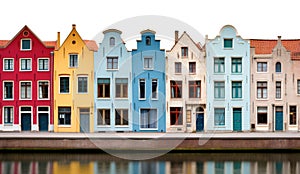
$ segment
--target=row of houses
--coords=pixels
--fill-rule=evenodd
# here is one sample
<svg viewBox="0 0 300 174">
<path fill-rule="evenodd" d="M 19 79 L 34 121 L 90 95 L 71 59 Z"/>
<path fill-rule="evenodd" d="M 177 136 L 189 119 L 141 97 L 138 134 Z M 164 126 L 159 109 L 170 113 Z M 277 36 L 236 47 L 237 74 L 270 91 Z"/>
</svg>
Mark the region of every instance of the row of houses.
<svg viewBox="0 0 300 174">
<path fill-rule="evenodd" d="M 98 44 L 93 40 L 83 40 L 76 29 L 76 25 L 72 25 L 72 30 L 64 41 L 60 43 L 60 33 L 58 32 L 56 41 L 41 41 L 26 25 L 19 31 L 13 39 L 0 41 L 0 93 L 1 98 L 0 107 L 0 131 L 43 131 L 66 132 L 103 132 L 107 131 L 128 132 L 185 132 L 208 131 L 299 131 L 300 83 L 300 39 L 288 40 L 283 40 L 279 37 L 273 40 L 255 39 L 243 39 L 232 25 L 227 25 L 221 28 L 219 35 L 209 40 L 207 36 L 204 45 L 194 41 L 185 31 L 179 37 L 179 32 L 175 31 L 174 44 L 172 48 L 166 51 L 160 48 L 160 41 L 155 38 L 156 32 L 148 29 L 141 32 L 141 39 L 136 41 L 138 47 L 129 52 L 121 36 L 122 32 L 115 29 L 104 30 L 102 42 Z"/>
</svg>

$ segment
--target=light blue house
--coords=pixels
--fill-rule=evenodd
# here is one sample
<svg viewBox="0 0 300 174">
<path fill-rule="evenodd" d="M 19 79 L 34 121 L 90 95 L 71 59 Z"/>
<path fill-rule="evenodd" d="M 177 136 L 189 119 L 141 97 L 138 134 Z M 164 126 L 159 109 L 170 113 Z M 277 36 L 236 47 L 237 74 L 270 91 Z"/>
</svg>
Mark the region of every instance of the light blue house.
<svg viewBox="0 0 300 174">
<path fill-rule="evenodd" d="M 155 32 L 151 30 L 145 30 L 141 32 L 142 36 L 142 40 L 137 40 L 137 49 L 132 50 L 132 104 L 133 132 L 141 132 L 139 131 L 147 132 L 166 132 L 166 102 L 165 93 L 166 89 L 165 70 L 165 51 L 160 49 L 160 41 L 155 39 Z"/>
<path fill-rule="evenodd" d="M 125 46 L 125 44 L 121 38 L 121 31 L 114 29 L 108 29 L 103 32 L 104 36 L 102 43 L 100 43 L 98 52 L 95 53 L 94 58 L 94 69 L 95 73 L 94 80 L 94 99 L 95 117 L 94 128 L 95 132 L 104 131 L 132 131 L 131 108 L 131 100 L 132 102 L 131 93 L 131 54 Z"/>
<path fill-rule="evenodd" d="M 233 26 L 227 25 L 220 30 L 220 34 L 211 40 L 207 40 L 206 46 L 207 88 L 207 131 L 245 131 L 250 130 L 250 46 L 249 41 L 241 38 L 237 33 L 236 29 Z"/>
</svg>

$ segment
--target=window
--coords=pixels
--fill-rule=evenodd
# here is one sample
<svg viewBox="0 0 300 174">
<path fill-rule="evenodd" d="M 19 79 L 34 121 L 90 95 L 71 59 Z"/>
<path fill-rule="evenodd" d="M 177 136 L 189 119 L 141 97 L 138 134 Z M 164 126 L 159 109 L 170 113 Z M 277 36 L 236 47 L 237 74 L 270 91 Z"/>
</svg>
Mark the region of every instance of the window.
<svg viewBox="0 0 300 174">
<path fill-rule="evenodd" d="M 189 81 L 189 98 L 200 98 L 201 94 L 201 81 Z"/>
<path fill-rule="evenodd" d="M 224 39 L 224 48 L 233 48 L 233 39 Z"/>
<path fill-rule="evenodd" d="M 182 72 L 182 63 L 180 62 L 175 62 L 175 73 L 177 74 L 181 74 Z"/>
<path fill-rule="evenodd" d="M 57 124 L 62 125 L 71 125 L 71 107 L 58 107 L 58 117 L 59 123 Z"/>
<path fill-rule="evenodd" d="M 4 65 L 3 70 L 6 71 L 13 71 L 14 69 L 14 59 L 4 59 Z"/>
<path fill-rule="evenodd" d="M 275 66 L 275 71 L 278 73 L 282 72 L 281 71 L 281 63 L 279 62 L 277 62 Z"/>
<path fill-rule="evenodd" d="M 242 98 L 242 82 L 240 81 L 235 81 L 237 82 L 232 82 L 232 98 Z"/>
<path fill-rule="evenodd" d="M 128 109 L 116 109 L 115 112 L 115 125 L 123 125 L 128 126 Z"/>
<path fill-rule="evenodd" d="M 13 115 L 14 117 L 13 111 L 13 107 L 4 107 L 3 111 L 4 113 L 4 124 L 13 124 Z"/>
<path fill-rule="evenodd" d="M 110 109 L 98 109 L 97 116 L 97 125 L 102 125 L 102 126 L 106 125 L 110 125 Z"/>
<path fill-rule="evenodd" d="M 224 162 L 215 162 L 215 164 L 214 168 L 215 174 L 224 174 L 225 170 L 225 167 Z"/>
<path fill-rule="evenodd" d="M 257 107 L 257 124 L 267 124 L 267 107 Z"/>
<path fill-rule="evenodd" d="M 78 67 L 78 55 L 76 54 L 70 54 L 69 57 L 69 66 L 70 68 L 74 68 Z"/>
<path fill-rule="evenodd" d="M 297 108 L 296 106 L 289 106 L 290 112 L 290 116 L 289 120 L 290 118 L 289 123 L 291 125 L 296 125 L 297 123 L 297 114 L 296 116 L 297 110 L 296 112 Z"/>
<path fill-rule="evenodd" d="M 60 77 L 60 93 L 69 93 L 70 92 L 69 89 L 69 77 Z"/>
<path fill-rule="evenodd" d="M 4 82 L 4 93 L 3 91 L 4 95 L 4 99 L 13 99 L 13 82 Z"/>
<path fill-rule="evenodd" d="M 260 99 L 267 99 L 267 82 L 257 82 L 257 98 Z"/>
<path fill-rule="evenodd" d="M 223 82 L 215 82 L 214 85 L 214 97 L 217 99 L 221 99 L 225 98 L 225 83 Z"/>
<path fill-rule="evenodd" d="M 232 73 L 242 73 L 242 58 L 232 58 Z"/>
<path fill-rule="evenodd" d="M 145 82 L 146 84 L 145 79 L 139 79 L 139 99 L 142 100 L 140 99 L 145 99 L 146 97 L 146 87 L 145 84 L 146 86 Z"/>
<path fill-rule="evenodd" d="M 146 45 L 151 45 L 151 40 L 150 36 L 147 36 L 146 39 Z"/>
<path fill-rule="evenodd" d="M 114 69 L 114 70 L 118 69 L 118 57 L 107 57 L 107 69 Z"/>
<path fill-rule="evenodd" d="M 217 73 L 224 73 L 225 71 L 225 65 L 224 58 L 214 58 L 214 72 Z"/>
<path fill-rule="evenodd" d="M 41 71 L 48 71 L 49 69 L 49 59 L 38 59 L 38 70 Z"/>
<path fill-rule="evenodd" d="M 257 72 L 267 72 L 267 62 L 257 62 Z"/>
<path fill-rule="evenodd" d="M 115 38 L 114 37 L 110 37 L 109 43 L 111 47 L 114 46 L 115 46 Z"/>
<path fill-rule="evenodd" d="M 171 89 L 171 98 L 181 98 L 182 96 L 182 81 L 170 81 Z"/>
<path fill-rule="evenodd" d="M 224 126 L 225 124 L 225 108 L 215 108 L 214 111 L 214 125 L 217 126 Z"/>
<path fill-rule="evenodd" d="M 39 81 L 38 84 L 39 85 L 38 92 L 38 98 L 41 99 L 49 99 L 49 82 L 47 81 Z"/>
<path fill-rule="evenodd" d="M 21 69 L 20 67 L 21 71 L 30 71 L 31 69 L 31 59 L 22 58 L 21 60 L 20 58 L 21 64 L 20 63 Z"/>
<path fill-rule="evenodd" d="M 153 59 L 148 57 L 146 58 L 145 56 L 144 61 L 144 69 L 152 69 L 153 67 L 152 62 L 153 64 L 152 60 Z"/>
<path fill-rule="evenodd" d="M 300 94 L 300 80 L 297 80 L 297 94 Z"/>
<path fill-rule="evenodd" d="M 186 110 L 186 121 L 187 123 L 191 123 L 191 110 Z"/>
<path fill-rule="evenodd" d="M 182 125 L 183 123 L 183 116 L 182 118 L 183 113 L 181 112 L 183 112 L 183 108 L 181 107 L 170 107 L 170 124 L 173 125 Z"/>
<path fill-rule="evenodd" d="M 100 98 L 109 98 L 110 96 L 110 79 L 108 78 L 98 78 L 97 83 L 98 83 L 98 87 L 97 89 L 98 93 L 97 97 Z"/>
<path fill-rule="evenodd" d="M 184 57 L 188 57 L 188 47 L 181 47 L 181 56 Z"/>
<path fill-rule="evenodd" d="M 141 109 L 140 112 L 141 112 L 140 117 L 140 125 L 141 127 L 139 128 L 157 128 L 157 110 L 155 109 Z"/>
<path fill-rule="evenodd" d="M 276 96 L 275 94 L 276 99 L 280 99 L 281 97 L 281 82 L 280 81 L 276 81 Z"/>
<path fill-rule="evenodd" d="M 88 77 L 78 77 L 78 83 L 77 83 L 78 85 L 77 90 L 78 88 L 78 93 L 87 93 L 88 91 Z"/>
<path fill-rule="evenodd" d="M 31 40 L 29 39 L 22 39 L 21 42 L 21 50 L 31 50 Z"/>
<path fill-rule="evenodd" d="M 115 80 L 116 86 L 116 98 L 127 98 L 128 96 L 128 79 L 126 78 L 118 78 Z"/>
<path fill-rule="evenodd" d="M 21 82 L 21 99 L 31 99 L 31 82 Z"/>
<path fill-rule="evenodd" d="M 189 62 L 189 73 L 193 73 L 192 74 L 196 73 L 196 62 Z"/>
<path fill-rule="evenodd" d="M 152 79 L 152 99 L 158 99 L 158 80 L 156 79 Z"/>
</svg>

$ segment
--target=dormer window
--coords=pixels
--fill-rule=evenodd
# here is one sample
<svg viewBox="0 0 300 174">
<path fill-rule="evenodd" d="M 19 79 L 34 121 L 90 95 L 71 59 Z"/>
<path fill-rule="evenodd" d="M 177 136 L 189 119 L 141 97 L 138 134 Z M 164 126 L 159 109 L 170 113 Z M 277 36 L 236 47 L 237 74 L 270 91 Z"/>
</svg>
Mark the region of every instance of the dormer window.
<svg viewBox="0 0 300 174">
<path fill-rule="evenodd" d="M 276 73 L 280 73 L 281 71 L 281 63 L 279 62 L 277 62 L 275 66 Z"/>
<path fill-rule="evenodd" d="M 151 45 L 151 40 L 150 36 L 147 36 L 146 39 L 146 45 Z"/>
<path fill-rule="evenodd" d="M 181 47 L 181 56 L 184 57 L 188 57 L 188 47 Z"/>
<path fill-rule="evenodd" d="M 31 40 L 29 39 L 22 39 L 21 42 L 21 50 L 31 50 Z"/>
<path fill-rule="evenodd" d="M 233 39 L 224 39 L 224 48 L 227 49 L 233 48 Z"/>
<path fill-rule="evenodd" d="M 109 43 L 111 47 L 114 46 L 115 46 L 115 38 L 114 37 L 110 37 Z"/>
</svg>

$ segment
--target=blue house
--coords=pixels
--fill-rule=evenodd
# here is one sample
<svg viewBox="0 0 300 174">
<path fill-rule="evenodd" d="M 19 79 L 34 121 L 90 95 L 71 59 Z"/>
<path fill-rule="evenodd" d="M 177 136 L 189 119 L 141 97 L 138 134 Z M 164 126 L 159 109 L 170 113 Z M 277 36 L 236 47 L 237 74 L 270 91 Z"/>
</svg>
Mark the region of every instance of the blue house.
<svg viewBox="0 0 300 174">
<path fill-rule="evenodd" d="M 249 41 L 241 38 L 234 27 L 230 25 L 226 25 L 220 30 L 220 34 L 211 40 L 207 41 L 206 46 L 207 85 L 207 128 L 206 126 L 207 131 L 246 131 L 250 130 L 250 46 Z"/>
<path fill-rule="evenodd" d="M 166 132 L 166 101 L 165 94 L 166 90 L 165 67 L 165 51 L 160 49 L 160 41 L 155 39 L 155 32 L 151 30 L 145 30 L 141 32 L 142 38 L 141 40 L 137 40 L 137 49 L 132 50 L 132 106 L 133 132 Z"/>
<path fill-rule="evenodd" d="M 114 29 L 108 29 L 103 32 L 104 36 L 102 43 L 99 44 L 99 49 L 94 56 L 94 69 L 95 73 L 94 80 L 94 99 L 95 117 L 94 128 L 95 132 L 104 131 L 132 131 L 131 108 L 132 95 L 131 84 L 131 54 L 125 46 L 125 44 L 121 38 L 121 31 Z"/>
</svg>

